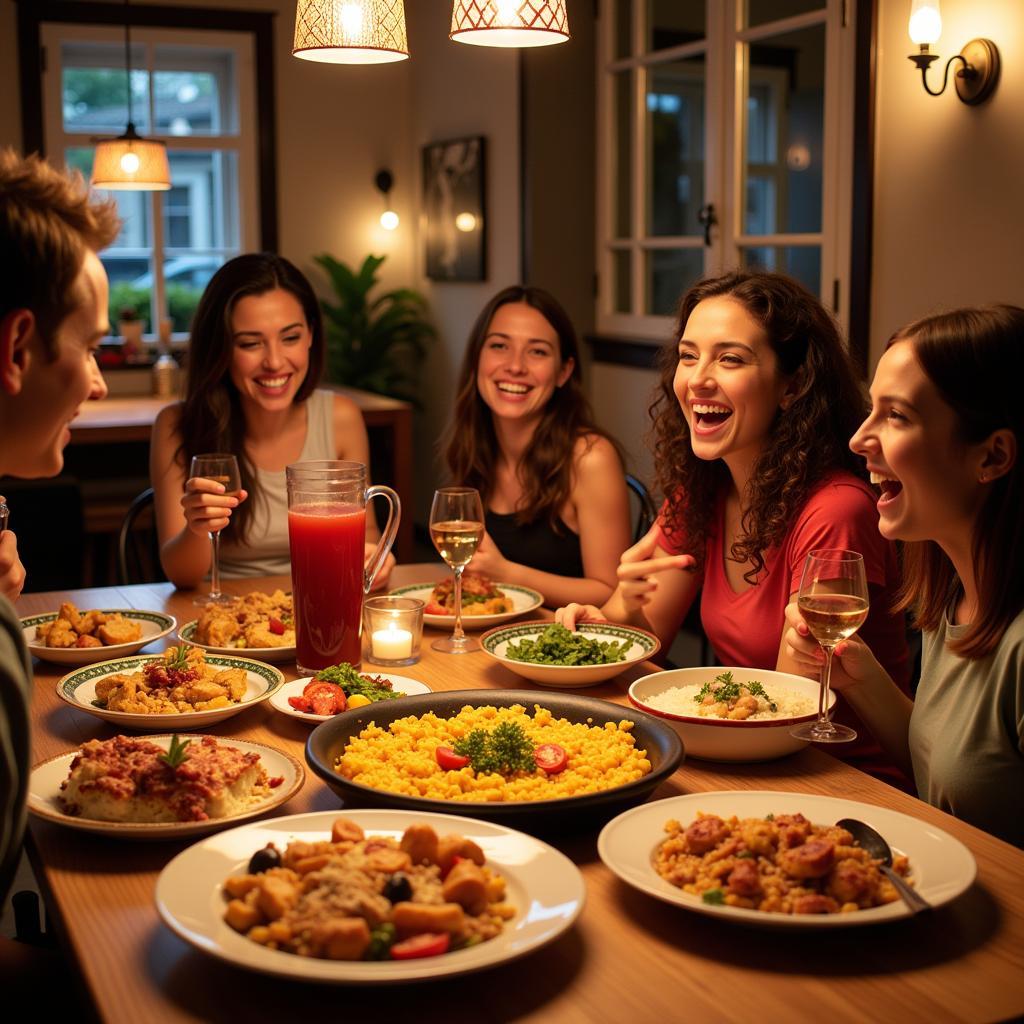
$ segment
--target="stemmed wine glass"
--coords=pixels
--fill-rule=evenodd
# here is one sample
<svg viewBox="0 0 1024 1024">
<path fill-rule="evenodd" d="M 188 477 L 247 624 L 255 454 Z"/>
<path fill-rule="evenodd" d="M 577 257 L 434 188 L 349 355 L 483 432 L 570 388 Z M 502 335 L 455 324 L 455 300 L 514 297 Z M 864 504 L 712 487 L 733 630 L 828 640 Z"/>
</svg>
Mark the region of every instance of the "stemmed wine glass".
<svg viewBox="0 0 1024 1024">
<path fill-rule="evenodd" d="M 430 514 L 430 534 L 435 547 L 453 571 L 455 620 L 454 630 L 451 636 L 433 641 L 432 648 L 445 653 L 463 653 L 480 649 L 479 642 L 465 636 L 462 626 L 462 572 L 473 556 L 484 534 L 484 516 L 479 492 L 473 488 L 454 487 L 438 489 L 435 493 Z"/>
<path fill-rule="evenodd" d="M 202 478 L 214 481 L 223 485 L 227 496 L 237 496 L 241 489 L 240 474 L 236 456 L 226 453 L 211 453 L 194 456 L 191 461 L 189 479 Z M 194 603 L 202 605 L 211 604 L 223 604 L 232 599 L 220 591 L 219 544 L 219 530 L 209 532 L 212 546 L 211 583 L 209 595 L 202 597 L 197 597 Z"/>
<path fill-rule="evenodd" d="M 810 631 L 824 651 L 825 659 L 822 669 L 817 720 L 793 728 L 791 734 L 800 739 L 829 743 L 850 741 L 856 738 L 856 730 L 831 722 L 829 704 L 830 677 L 834 650 L 839 643 L 857 631 L 866 620 L 869 608 L 869 598 L 863 558 L 860 553 L 841 549 L 817 549 L 807 553 L 798 596 L 798 607 Z"/>
</svg>

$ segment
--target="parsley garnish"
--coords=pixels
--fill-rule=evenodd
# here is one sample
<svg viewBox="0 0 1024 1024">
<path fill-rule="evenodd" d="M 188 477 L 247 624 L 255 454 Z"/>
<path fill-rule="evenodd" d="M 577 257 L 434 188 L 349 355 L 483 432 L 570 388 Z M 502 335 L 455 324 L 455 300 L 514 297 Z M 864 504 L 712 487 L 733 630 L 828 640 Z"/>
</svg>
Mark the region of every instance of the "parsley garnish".
<svg viewBox="0 0 1024 1024">
<path fill-rule="evenodd" d="M 394 692 L 389 681 L 383 677 L 368 677 L 361 674 L 349 663 L 343 663 L 320 670 L 314 679 L 330 682 L 340 686 L 348 697 L 358 694 L 366 697 L 373 702 L 397 698 L 400 694 Z"/>
<path fill-rule="evenodd" d="M 172 736 L 168 751 L 158 758 L 174 770 L 189 758 L 185 751 L 190 744 L 191 740 L 180 741 L 176 734 Z"/>
<path fill-rule="evenodd" d="M 705 891 L 702 895 L 702 899 L 706 904 L 715 905 L 724 905 L 725 899 L 725 895 L 722 889 L 718 888 L 714 888 Z"/>
<path fill-rule="evenodd" d="M 169 648 L 165 654 L 165 662 L 168 669 L 184 670 L 188 668 L 188 663 L 187 659 L 188 651 L 187 646 L 183 645 L 182 646 Z"/>
<path fill-rule="evenodd" d="M 494 773 L 510 776 L 520 771 L 531 772 L 537 768 L 533 758 L 534 746 L 520 725 L 512 722 L 501 722 L 489 733 L 482 729 L 475 729 L 454 744 L 453 748 L 456 754 L 469 758 L 471 767 L 478 773 Z"/>
<path fill-rule="evenodd" d="M 731 672 L 727 671 L 717 675 L 715 679 L 704 684 L 694 699 L 695 703 L 701 704 L 706 696 L 711 694 L 719 701 L 724 702 L 739 699 L 741 687 L 746 688 L 751 695 L 763 698 L 769 704 L 769 709 L 773 712 L 778 711 L 778 705 L 769 696 L 760 682 L 754 681 L 742 683 L 735 681 Z"/>
</svg>

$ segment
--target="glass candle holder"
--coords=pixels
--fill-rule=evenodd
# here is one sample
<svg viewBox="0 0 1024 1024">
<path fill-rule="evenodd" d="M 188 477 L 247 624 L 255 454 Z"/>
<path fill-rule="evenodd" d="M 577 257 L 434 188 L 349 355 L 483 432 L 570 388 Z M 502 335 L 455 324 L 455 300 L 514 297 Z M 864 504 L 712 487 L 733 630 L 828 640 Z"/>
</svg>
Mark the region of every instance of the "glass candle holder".
<svg viewBox="0 0 1024 1024">
<path fill-rule="evenodd" d="M 425 602 L 416 598 L 392 596 L 377 596 L 365 598 L 363 610 L 363 659 L 374 664 L 389 666 L 409 665 L 419 660 Z"/>
</svg>

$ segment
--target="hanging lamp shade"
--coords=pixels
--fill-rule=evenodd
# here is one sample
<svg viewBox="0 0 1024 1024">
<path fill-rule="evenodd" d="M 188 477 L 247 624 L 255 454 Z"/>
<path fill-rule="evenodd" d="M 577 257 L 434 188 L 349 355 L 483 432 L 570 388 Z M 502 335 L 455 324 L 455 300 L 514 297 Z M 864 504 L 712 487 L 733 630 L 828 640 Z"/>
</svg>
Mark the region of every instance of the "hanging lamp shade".
<svg viewBox="0 0 1024 1024">
<path fill-rule="evenodd" d="M 342 64 L 370 64 L 395 62 L 409 58 L 403 0 L 297 0 L 293 55 L 304 60 Z"/>
<path fill-rule="evenodd" d="M 110 190 L 142 190 L 160 191 L 171 189 L 170 172 L 166 144 L 141 138 L 130 123 L 124 135 L 98 142 L 95 150 L 92 175 L 92 184 L 94 188 Z"/>
<path fill-rule="evenodd" d="M 563 43 L 570 38 L 565 0 L 454 0 L 450 36 L 453 41 L 477 45 L 500 47 L 531 47 Z"/>
</svg>

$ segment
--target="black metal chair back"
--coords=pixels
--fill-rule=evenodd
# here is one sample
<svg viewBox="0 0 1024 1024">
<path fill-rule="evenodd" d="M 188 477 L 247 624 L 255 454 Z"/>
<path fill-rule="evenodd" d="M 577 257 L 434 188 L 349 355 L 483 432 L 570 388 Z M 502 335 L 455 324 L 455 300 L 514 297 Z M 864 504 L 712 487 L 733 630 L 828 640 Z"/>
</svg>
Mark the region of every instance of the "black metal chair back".
<svg viewBox="0 0 1024 1024">
<path fill-rule="evenodd" d="M 119 529 L 117 553 L 118 583 L 124 585 L 165 579 L 160 566 L 158 541 L 155 524 L 152 518 L 154 499 L 153 487 L 148 487 L 133 499 Z M 149 522 L 140 522 L 144 517 L 149 517 Z"/>
<path fill-rule="evenodd" d="M 626 474 L 626 480 L 627 486 L 638 503 L 638 511 L 633 536 L 633 543 L 639 541 L 650 528 L 656 518 L 656 508 L 648 490 L 642 481 L 631 474 Z"/>
</svg>

